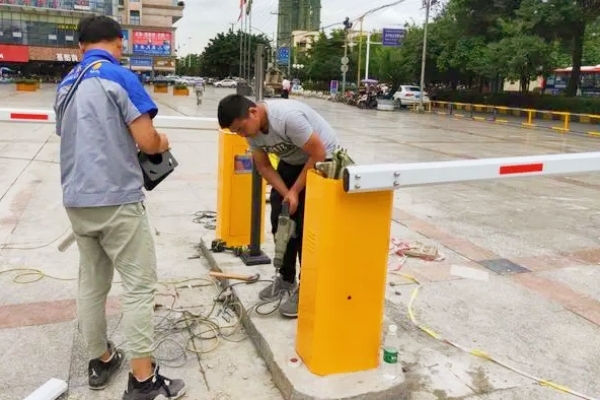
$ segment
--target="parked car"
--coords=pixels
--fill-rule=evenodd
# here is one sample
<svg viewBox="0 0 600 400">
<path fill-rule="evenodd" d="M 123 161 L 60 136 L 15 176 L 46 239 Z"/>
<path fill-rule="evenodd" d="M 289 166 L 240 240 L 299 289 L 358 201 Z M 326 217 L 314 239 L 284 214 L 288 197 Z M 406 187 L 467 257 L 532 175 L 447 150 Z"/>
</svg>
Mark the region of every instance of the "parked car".
<svg viewBox="0 0 600 400">
<path fill-rule="evenodd" d="M 220 81 L 214 83 L 214 86 L 218 88 L 233 88 L 237 87 L 237 81 L 236 81 L 232 79 L 224 79 Z"/>
<path fill-rule="evenodd" d="M 408 106 L 420 104 L 421 98 L 421 94 L 420 87 L 416 86 L 408 85 L 401 85 L 395 93 L 394 92 L 393 98 L 398 105 L 403 107 Z M 423 104 L 429 104 L 430 100 L 427 92 L 423 92 Z"/>
</svg>

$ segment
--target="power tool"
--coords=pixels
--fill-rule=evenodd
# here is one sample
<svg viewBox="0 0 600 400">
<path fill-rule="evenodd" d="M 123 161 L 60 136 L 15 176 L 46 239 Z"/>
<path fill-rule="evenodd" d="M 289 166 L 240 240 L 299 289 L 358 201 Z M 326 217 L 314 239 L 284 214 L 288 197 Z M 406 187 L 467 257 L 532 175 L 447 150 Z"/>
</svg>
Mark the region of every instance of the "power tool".
<svg viewBox="0 0 600 400">
<path fill-rule="evenodd" d="M 278 227 L 274 237 L 275 245 L 275 255 L 272 263 L 278 272 L 283 265 L 283 261 L 287 246 L 291 238 L 295 237 L 296 224 L 297 223 L 290 218 L 289 204 L 285 201 L 282 205 L 282 209 L 278 217 Z"/>
</svg>

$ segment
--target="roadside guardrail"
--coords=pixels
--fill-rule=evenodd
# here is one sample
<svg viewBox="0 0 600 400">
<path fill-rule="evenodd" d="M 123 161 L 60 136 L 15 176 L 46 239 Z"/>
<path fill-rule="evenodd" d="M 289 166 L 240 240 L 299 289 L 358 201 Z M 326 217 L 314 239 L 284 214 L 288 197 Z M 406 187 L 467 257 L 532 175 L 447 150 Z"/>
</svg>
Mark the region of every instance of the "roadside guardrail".
<svg viewBox="0 0 600 400">
<path fill-rule="evenodd" d="M 565 112 L 518 108 L 478 104 L 440 101 L 432 101 L 427 106 L 425 111 L 433 114 L 449 116 L 456 119 L 469 119 L 475 121 L 502 124 L 516 125 L 525 128 L 536 128 L 549 129 L 564 133 L 572 132 L 594 136 L 600 136 L 600 115 L 580 114 Z M 415 111 L 416 107 L 410 110 Z"/>
</svg>

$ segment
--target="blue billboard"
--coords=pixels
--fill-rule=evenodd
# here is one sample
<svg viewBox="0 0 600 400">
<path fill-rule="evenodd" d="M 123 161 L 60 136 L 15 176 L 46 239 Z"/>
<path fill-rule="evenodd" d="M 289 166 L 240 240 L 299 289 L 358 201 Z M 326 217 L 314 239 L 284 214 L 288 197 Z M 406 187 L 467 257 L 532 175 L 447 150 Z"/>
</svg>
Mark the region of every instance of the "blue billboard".
<svg viewBox="0 0 600 400">
<path fill-rule="evenodd" d="M 127 30 L 123 30 L 122 33 L 123 37 L 122 48 L 122 52 L 125 53 L 129 53 L 129 31 Z"/>
<path fill-rule="evenodd" d="M 153 65 L 153 61 L 152 58 L 138 57 L 131 57 L 130 60 L 130 66 L 135 67 L 150 67 L 150 69 Z"/>
<path fill-rule="evenodd" d="M 171 32 L 134 31 L 132 37 L 132 52 L 133 54 L 157 56 L 167 56 L 171 55 L 171 50 L 172 36 Z"/>
<path fill-rule="evenodd" d="M 398 28 L 383 28 L 382 41 L 383 46 L 397 47 L 401 46 L 406 34 L 406 29 Z"/>
<path fill-rule="evenodd" d="M 285 65 L 289 64 L 290 58 L 290 51 L 289 47 L 281 47 L 278 49 L 277 60 L 277 64 L 280 65 Z"/>
</svg>

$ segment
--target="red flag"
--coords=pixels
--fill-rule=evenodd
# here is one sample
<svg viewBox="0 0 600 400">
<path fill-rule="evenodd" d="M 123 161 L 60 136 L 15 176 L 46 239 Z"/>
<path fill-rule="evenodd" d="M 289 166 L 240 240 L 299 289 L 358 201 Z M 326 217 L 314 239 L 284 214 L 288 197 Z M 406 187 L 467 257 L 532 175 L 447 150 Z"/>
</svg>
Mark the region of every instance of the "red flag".
<svg viewBox="0 0 600 400">
<path fill-rule="evenodd" d="M 244 5 L 246 4 L 246 0 L 240 0 L 240 13 L 238 18 L 238 22 L 240 21 L 243 15 Z"/>
</svg>

